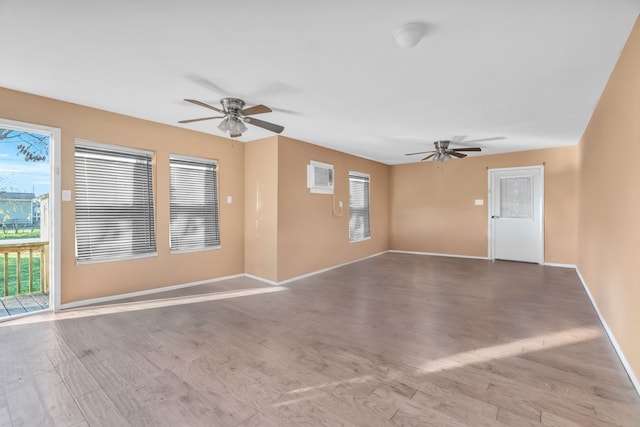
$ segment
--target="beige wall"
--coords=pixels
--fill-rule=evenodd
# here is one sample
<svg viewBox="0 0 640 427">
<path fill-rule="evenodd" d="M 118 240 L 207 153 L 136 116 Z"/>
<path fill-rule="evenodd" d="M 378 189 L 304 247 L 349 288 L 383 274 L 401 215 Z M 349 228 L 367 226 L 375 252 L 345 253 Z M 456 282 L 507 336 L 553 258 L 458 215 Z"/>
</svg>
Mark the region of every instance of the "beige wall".
<svg viewBox="0 0 640 427">
<path fill-rule="evenodd" d="M 278 280 L 280 281 L 332 266 L 361 258 L 387 250 L 389 233 L 388 224 L 389 166 L 325 148 L 284 137 L 279 137 L 278 175 Z M 348 179 L 348 171 L 356 171 L 370 175 L 370 204 L 371 240 L 353 243 L 349 242 L 348 209 L 349 200 Z M 341 216 L 337 219 L 332 215 L 333 199 L 332 195 L 322 194 L 311 194 L 306 185 L 306 166 L 312 160 L 334 165 L 334 176 L 335 208 L 341 200 L 344 205 Z"/>
<path fill-rule="evenodd" d="M 244 145 L 230 140 L 77 105 L 0 88 L 0 118 L 60 128 L 62 136 L 61 149 L 61 188 L 74 190 L 74 142 L 76 138 L 154 151 L 155 201 L 158 256 L 152 258 L 77 266 L 75 262 L 74 202 L 63 202 L 61 208 L 61 299 L 63 303 L 215 278 L 243 273 L 244 161 Z M 221 250 L 171 255 L 169 251 L 169 154 L 180 154 L 219 159 L 220 196 Z M 225 203 L 227 194 L 233 196 L 233 203 L 229 205 Z"/>
<path fill-rule="evenodd" d="M 443 163 L 426 162 L 392 166 L 390 177 L 390 249 L 483 257 L 488 256 L 488 218 L 487 201 L 489 168 L 545 165 L 545 261 L 553 263 L 576 264 L 577 225 L 575 220 L 577 212 L 579 153 L 577 146 L 467 158 Z M 474 199 L 483 199 L 485 204 L 481 206 L 474 206 Z"/>
<path fill-rule="evenodd" d="M 269 138 L 248 143 L 245 146 L 245 253 L 244 266 L 246 273 L 272 281 L 277 282 L 278 259 L 277 255 L 278 233 L 278 142 L 277 135 Z"/>
<path fill-rule="evenodd" d="M 0 117 L 62 128 L 62 188 L 74 190 L 73 145 L 76 138 L 145 149 L 155 152 L 156 204 L 158 257 L 114 263 L 75 266 L 74 202 L 62 203 L 62 303 L 202 280 L 245 272 L 272 281 L 280 281 L 391 249 L 483 256 L 487 255 L 486 208 L 473 206 L 474 198 L 486 199 L 487 185 L 486 168 L 540 164 L 546 161 L 546 260 L 550 262 L 575 263 L 576 172 L 578 156 L 574 147 L 474 158 L 442 164 L 418 163 L 393 167 L 281 136 L 275 136 L 247 144 L 68 103 L 1 89 Z M 168 248 L 168 156 L 173 153 L 219 159 L 220 177 L 221 251 L 171 255 Z M 348 174 L 349 170 L 370 174 L 372 239 L 351 244 L 348 239 Z M 333 164 L 335 168 L 335 202 L 344 202 L 342 217 L 332 216 L 333 196 L 310 193 L 306 186 L 306 166 L 311 160 Z M 227 195 L 233 196 L 233 204 L 226 204 Z"/>
<path fill-rule="evenodd" d="M 640 43 L 640 23 L 636 22 L 635 26 L 595 110 L 581 142 L 582 156 L 582 166 L 580 176 L 581 199 L 578 219 L 579 233 L 578 267 L 598 307 L 632 367 L 637 377 L 640 373 L 640 271 L 638 257 L 640 245 Z"/>
<path fill-rule="evenodd" d="M 273 281 L 280 281 L 384 251 L 388 248 L 388 166 L 298 141 L 276 136 L 247 144 L 73 104 L 0 88 L 0 118 L 60 128 L 62 132 L 61 155 L 61 188 L 74 190 L 74 142 L 76 138 L 154 151 L 155 201 L 158 257 L 87 265 L 75 265 L 74 202 L 63 202 L 61 209 L 61 302 L 65 303 L 204 280 L 246 272 Z M 169 173 L 168 162 L 170 153 L 217 159 L 219 164 L 221 250 L 173 255 L 169 253 L 168 216 Z M 366 242 L 350 243 L 348 239 L 348 170 L 371 174 L 371 204 L 372 238 Z M 336 219 L 331 216 L 331 196 L 310 193 L 306 186 L 306 166 L 311 159 L 334 164 L 336 175 L 336 201 L 342 200 L 345 205 L 342 216 Z M 232 205 L 226 203 L 227 195 L 233 197 Z"/>
<path fill-rule="evenodd" d="M 282 136 L 276 136 L 246 144 L 245 152 L 245 272 L 275 282 L 281 281 L 385 251 L 388 247 L 388 178 L 389 166 Z M 370 174 L 371 240 L 350 244 L 348 235 L 348 171 L 355 171 Z M 306 165 L 312 160 L 334 165 L 335 180 L 335 208 L 337 212 L 339 200 L 343 202 L 342 214 L 337 218 L 333 216 L 334 199 L 332 195 L 311 193 L 307 187 Z"/>
</svg>

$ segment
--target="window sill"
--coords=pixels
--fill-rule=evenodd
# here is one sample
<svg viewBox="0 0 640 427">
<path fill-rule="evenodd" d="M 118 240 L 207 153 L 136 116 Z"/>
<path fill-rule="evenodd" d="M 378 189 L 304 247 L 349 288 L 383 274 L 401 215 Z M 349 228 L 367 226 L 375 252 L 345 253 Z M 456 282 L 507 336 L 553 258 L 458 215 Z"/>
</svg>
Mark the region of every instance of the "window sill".
<svg viewBox="0 0 640 427">
<path fill-rule="evenodd" d="M 366 238 L 355 240 L 350 240 L 350 243 L 355 243 L 362 242 L 366 241 L 371 240 L 371 237 L 366 237 Z"/>
<path fill-rule="evenodd" d="M 154 253 L 143 254 L 132 256 L 105 258 L 98 259 L 78 260 L 76 258 L 76 265 L 87 265 L 92 264 L 105 263 L 125 261 L 157 257 L 157 252 L 152 252 Z"/>
<path fill-rule="evenodd" d="M 221 245 L 209 247 L 202 248 L 184 249 L 180 249 L 170 250 L 170 254 L 180 254 L 189 253 L 202 252 L 219 250 L 221 249 Z"/>
</svg>

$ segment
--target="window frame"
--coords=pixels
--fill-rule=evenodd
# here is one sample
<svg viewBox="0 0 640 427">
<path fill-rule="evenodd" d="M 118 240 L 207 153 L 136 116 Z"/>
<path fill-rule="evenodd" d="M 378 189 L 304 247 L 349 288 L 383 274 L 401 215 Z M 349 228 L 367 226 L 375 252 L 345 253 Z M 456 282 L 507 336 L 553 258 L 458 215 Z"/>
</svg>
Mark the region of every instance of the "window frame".
<svg viewBox="0 0 640 427">
<path fill-rule="evenodd" d="M 350 243 L 355 243 L 365 241 L 371 239 L 371 217 L 370 190 L 371 180 L 369 174 L 353 171 L 349 171 L 348 175 L 349 185 L 349 239 Z M 351 225 L 353 208 L 352 207 L 352 201 L 351 184 L 352 178 L 359 178 L 362 180 L 366 180 L 366 213 L 368 227 L 363 234 L 363 238 L 357 238 L 353 236 L 353 231 Z M 362 212 L 365 208 L 356 208 Z"/>
<path fill-rule="evenodd" d="M 220 205 L 219 184 L 219 161 L 214 159 L 177 154 L 170 154 L 169 159 L 169 248 L 171 254 L 191 253 L 217 250 L 221 249 Z M 172 216 L 171 212 L 172 208 L 172 188 L 172 160 L 195 163 L 204 166 L 213 166 L 214 175 L 213 192 L 214 201 L 212 203 L 215 209 L 213 216 L 213 222 L 216 229 L 213 234 L 217 236 L 217 243 L 213 245 L 205 245 L 201 247 L 180 247 L 174 248 L 172 240 Z"/>
<path fill-rule="evenodd" d="M 154 185 L 155 181 L 155 153 L 152 151 L 139 149 L 111 144 L 102 143 L 81 139 L 75 139 L 74 144 L 74 181 L 75 189 L 74 206 L 74 215 L 75 259 L 76 265 L 81 265 L 114 262 L 155 257 L 158 255 L 157 248 L 157 219 L 155 189 Z M 128 156 L 135 156 L 147 158 L 147 191 L 145 195 L 146 199 L 150 201 L 150 206 L 151 212 L 147 220 L 150 230 L 146 230 L 152 238 L 153 243 L 150 245 L 153 249 L 146 252 L 122 255 L 105 255 L 87 258 L 83 257 L 79 258 L 78 232 L 79 200 L 78 176 L 77 171 L 78 167 L 77 160 L 79 147 L 86 150 L 94 150 L 93 156 L 100 156 L 100 151 L 115 158 L 119 156 L 124 159 Z M 91 239 L 92 235 L 87 237 Z"/>
</svg>

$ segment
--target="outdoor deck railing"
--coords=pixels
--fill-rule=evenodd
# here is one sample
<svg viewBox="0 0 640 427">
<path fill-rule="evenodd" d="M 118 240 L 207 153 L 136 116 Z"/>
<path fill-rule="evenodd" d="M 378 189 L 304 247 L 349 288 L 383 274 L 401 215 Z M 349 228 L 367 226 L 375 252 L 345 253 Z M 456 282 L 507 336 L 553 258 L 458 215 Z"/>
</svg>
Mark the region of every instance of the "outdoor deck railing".
<svg viewBox="0 0 640 427">
<path fill-rule="evenodd" d="M 48 242 L 36 242 L 26 243 L 27 242 L 4 245 L 0 245 L 0 266 L 2 282 L 0 289 L 4 293 L 0 296 L 9 296 L 35 292 L 42 293 L 48 293 L 49 289 L 48 265 Z M 25 268 L 25 263 L 28 263 L 28 268 Z M 28 280 L 28 289 L 26 285 Z"/>
</svg>

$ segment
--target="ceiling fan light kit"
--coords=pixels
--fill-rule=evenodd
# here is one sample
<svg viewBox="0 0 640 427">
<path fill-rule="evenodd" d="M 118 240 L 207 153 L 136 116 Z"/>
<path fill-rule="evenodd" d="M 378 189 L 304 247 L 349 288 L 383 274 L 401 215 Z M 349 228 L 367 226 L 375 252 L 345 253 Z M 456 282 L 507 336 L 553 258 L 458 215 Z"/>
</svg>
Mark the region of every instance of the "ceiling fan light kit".
<svg viewBox="0 0 640 427">
<path fill-rule="evenodd" d="M 244 123 L 237 117 L 230 116 L 223 119 L 224 120 L 216 127 L 223 132 L 228 133 L 231 135 L 240 135 L 248 129 Z"/>
<path fill-rule="evenodd" d="M 456 148 L 448 148 L 452 140 L 439 140 L 434 142 L 435 150 L 404 154 L 407 156 L 422 154 L 430 154 L 427 156 L 420 160 L 423 161 L 430 159 L 435 162 L 444 162 L 454 158 L 463 158 L 468 156 L 461 152 L 478 152 L 482 151 L 480 147 Z M 479 139 L 471 141 L 466 141 L 467 143 L 503 139 L 505 137 L 493 137 L 491 138 Z M 466 137 L 462 136 L 463 137 L 454 137 L 453 141 L 457 143 L 461 142 Z"/>
<path fill-rule="evenodd" d="M 179 121 L 179 123 L 185 123 L 222 118 L 223 120 L 217 127 L 221 131 L 229 134 L 231 138 L 239 137 L 248 129 L 245 123 L 251 124 L 276 133 L 280 133 L 284 130 L 283 126 L 278 125 L 260 120 L 249 116 L 257 114 L 267 113 L 272 111 L 269 107 L 262 105 L 256 105 L 252 107 L 246 108 L 243 100 L 236 98 L 227 97 L 220 100 L 221 108 L 215 107 L 206 103 L 192 99 L 185 99 L 185 101 L 216 111 L 224 115 L 221 116 L 205 117 L 201 118 L 184 120 Z"/>
<path fill-rule="evenodd" d="M 397 45 L 402 48 L 409 48 L 413 47 L 418 44 L 425 32 L 424 24 L 412 22 L 403 24 L 397 27 L 393 31 L 393 36 L 395 40 Z"/>
<path fill-rule="evenodd" d="M 432 161 L 437 162 L 444 162 L 453 158 L 454 157 L 445 152 L 437 152 L 432 159 Z"/>
</svg>

